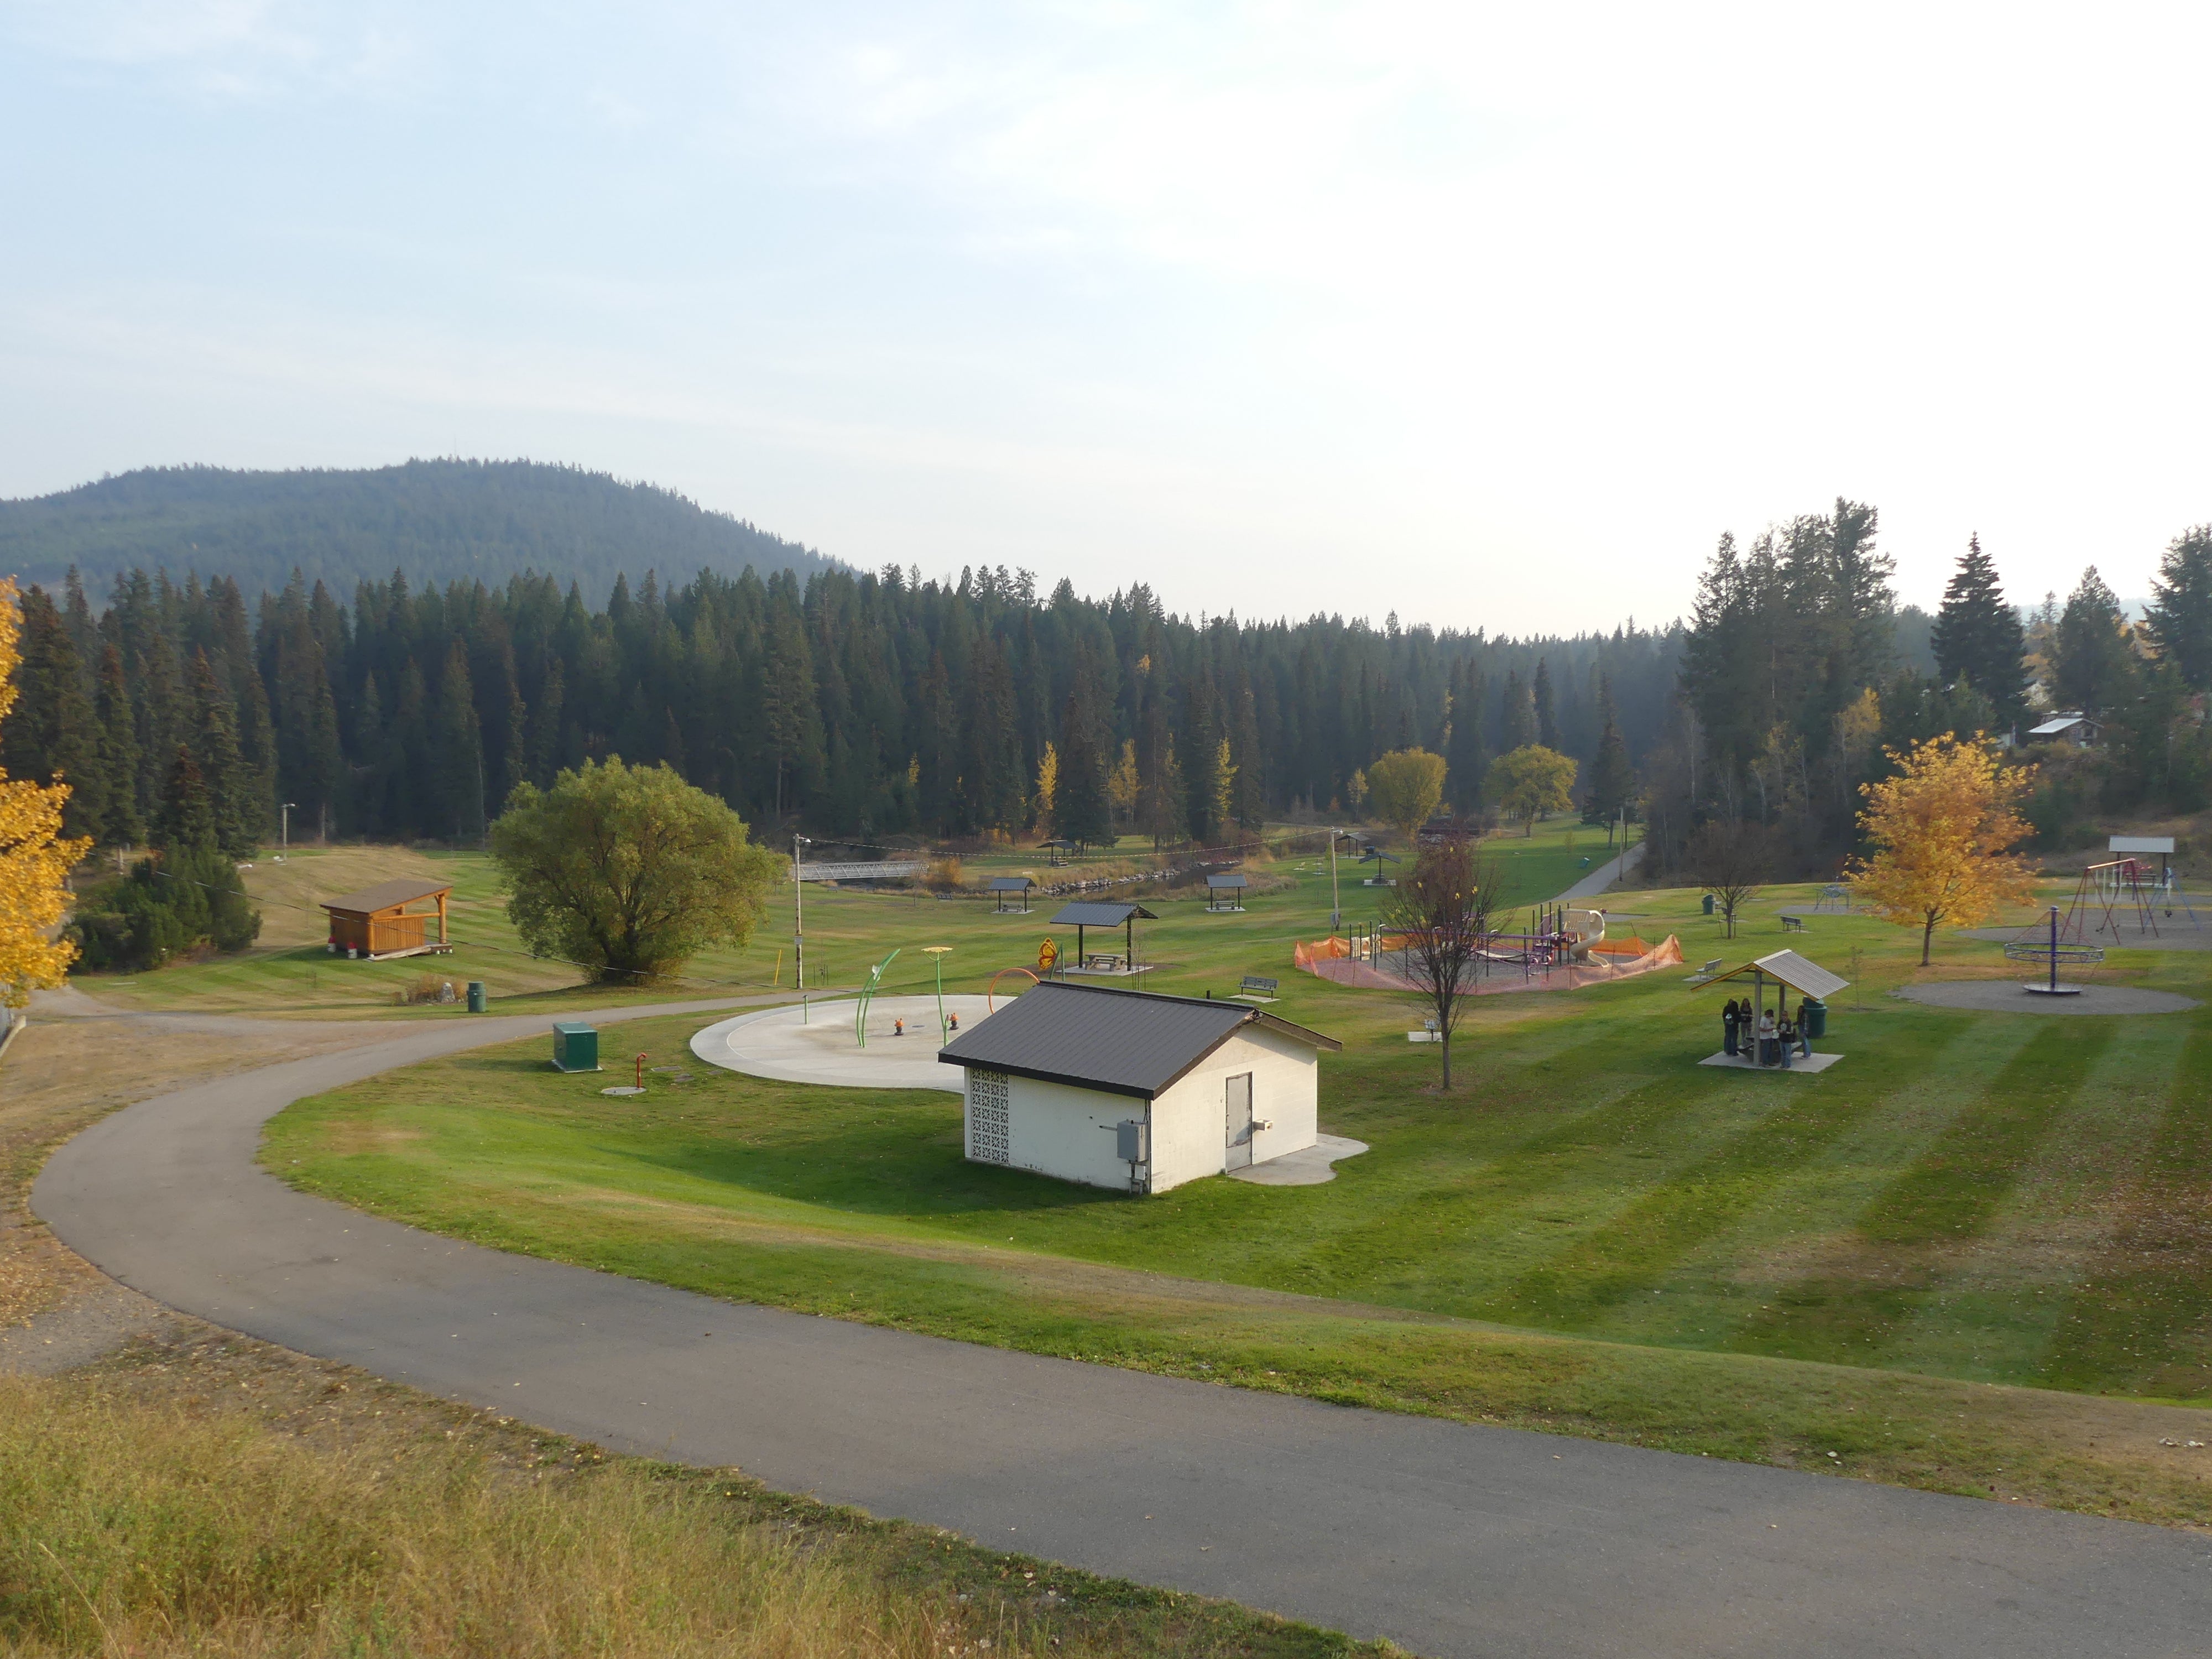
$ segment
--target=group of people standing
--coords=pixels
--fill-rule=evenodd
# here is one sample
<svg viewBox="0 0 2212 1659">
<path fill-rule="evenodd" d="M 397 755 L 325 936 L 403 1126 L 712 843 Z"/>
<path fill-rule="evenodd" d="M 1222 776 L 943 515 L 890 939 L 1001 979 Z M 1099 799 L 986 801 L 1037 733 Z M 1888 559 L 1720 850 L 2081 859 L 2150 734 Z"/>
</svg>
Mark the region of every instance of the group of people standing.
<svg viewBox="0 0 2212 1659">
<path fill-rule="evenodd" d="M 1807 1006 L 1802 1000 L 1793 1018 L 1784 997 L 1777 1010 L 1759 1010 L 1756 1014 L 1749 1000 L 1729 999 L 1723 1009 L 1724 1049 L 1728 1055 L 1751 1058 L 1758 1066 L 1790 1067 L 1793 1053 L 1810 1059 Z"/>
</svg>

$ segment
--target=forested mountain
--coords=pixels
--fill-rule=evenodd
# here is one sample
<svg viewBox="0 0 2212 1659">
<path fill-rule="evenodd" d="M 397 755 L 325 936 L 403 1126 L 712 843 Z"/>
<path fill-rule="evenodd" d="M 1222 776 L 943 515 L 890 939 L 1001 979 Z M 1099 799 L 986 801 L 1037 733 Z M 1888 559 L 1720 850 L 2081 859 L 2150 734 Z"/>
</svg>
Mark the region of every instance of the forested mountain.
<svg viewBox="0 0 2212 1659">
<path fill-rule="evenodd" d="M 603 604 L 621 570 L 795 572 L 801 580 L 831 565 L 823 556 L 662 489 L 571 467 L 515 461 L 418 460 L 369 471 L 242 471 L 199 466 L 140 470 L 41 498 L 0 501 L 0 571 L 57 589 L 72 565 L 96 592 L 133 568 L 227 575 L 249 594 L 282 588 L 295 571 L 343 596 L 360 581 L 405 569 L 418 582 L 482 581 L 494 587 L 526 571 L 550 572 L 578 583 L 590 603 Z"/>
<path fill-rule="evenodd" d="M 1661 735 L 1676 680 L 1680 629 L 1519 641 L 1318 617 L 1302 623 L 1194 622 L 1170 614 L 1146 587 L 1086 600 L 1065 582 L 1042 600 L 1025 572 L 969 569 L 953 582 L 831 568 L 811 575 L 703 573 L 671 591 L 653 573 L 617 580 L 604 608 L 543 574 L 417 586 L 402 576 L 362 581 L 345 595 L 304 577 L 252 597 L 234 579 L 128 573 L 97 611 L 81 584 L 26 591 L 23 695 L 0 738 L 0 760 L 16 776 L 63 772 L 77 787 L 70 828 L 116 844 L 161 835 L 179 794 L 204 787 L 223 845 L 242 851 L 270 831 L 278 801 L 293 802 L 295 833 L 475 841 L 513 786 L 596 756 L 669 763 L 763 826 L 790 823 L 830 836 L 984 837 L 1054 829 L 1091 842 L 1131 827 L 1167 842 L 1218 838 L 1271 814 L 1355 805 L 1362 769 L 1386 750 L 1419 744 L 1449 757 L 1448 800 L 1476 811 L 1487 761 L 1503 749 L 1540 740 L 1586 760 L 1599 753 L 1609 714 L 1632 763 Z"/>
</svg>

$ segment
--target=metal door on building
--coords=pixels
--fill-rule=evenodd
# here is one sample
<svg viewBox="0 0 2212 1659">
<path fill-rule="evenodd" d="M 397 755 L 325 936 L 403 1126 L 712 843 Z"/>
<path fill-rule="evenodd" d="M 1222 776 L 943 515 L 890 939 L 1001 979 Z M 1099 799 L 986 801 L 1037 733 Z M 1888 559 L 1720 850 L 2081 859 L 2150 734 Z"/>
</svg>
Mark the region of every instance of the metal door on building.
<svg viewBox="0 0 2212 1659">
<path fill-rule="evenodd" d="M 1246 1168 L 1252 1164 L 1254 1129 L 1253 1074 L 1246 1073 L 1228 1078 L 1226 1084 L 1224 1134 L 1224 1168 L 1230 1170 Z"/>
</svg>

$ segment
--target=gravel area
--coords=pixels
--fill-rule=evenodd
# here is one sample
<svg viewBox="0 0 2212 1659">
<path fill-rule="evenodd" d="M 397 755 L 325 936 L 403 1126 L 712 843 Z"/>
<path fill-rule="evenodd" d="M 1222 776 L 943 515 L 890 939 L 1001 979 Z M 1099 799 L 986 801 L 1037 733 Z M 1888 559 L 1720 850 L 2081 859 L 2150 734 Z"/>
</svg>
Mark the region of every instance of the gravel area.
<svg viewBox="0 0 2212 1659">
<path fill-rule="evenodd" d="M 1905 1000 L 1929 1006 L 1961 1010 L 2052 1015 L 2109 1015 L 2158 1013 L 2191 1010 L 2202 1006 L 2197 1000 L 2177 994 L 2137 988 L 2094 985 L 2082 987 L 2078 994 L 2053 996 L 2029 992 L 2024 981 L 1978 980 L 1925 984 L 1902 988 L 1894 994 Z"/>
</svg>

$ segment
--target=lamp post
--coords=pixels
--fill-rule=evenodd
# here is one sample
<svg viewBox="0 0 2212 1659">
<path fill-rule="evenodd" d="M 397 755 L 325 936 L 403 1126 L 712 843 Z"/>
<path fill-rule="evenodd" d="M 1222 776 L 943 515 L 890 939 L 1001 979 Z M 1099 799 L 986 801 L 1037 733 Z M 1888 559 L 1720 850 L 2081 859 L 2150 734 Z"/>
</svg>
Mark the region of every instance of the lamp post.
<svg viewBox="0 0 2212 1659">
<path fill-rule="evenodd" d="M 289 851 L 289 812 L 298 804 L 288 801 L 280 804 L 281 828 L 280 832 L 282 850 Z"/>
<path fill-rule="evenodd" d="M 1337 853 L 1338 840 L 1342 832 L 1333 827 L 1329 832 L 1329 844 L 1332 891 L 1332 911 L 1330 924 L 1332 931 L 1341 927 L 1340 899 L 1339 890 Z"/>
<path fill-rule="evenodd" d="M 940 1044 L 949 1040 L 943 1004 L 942 981 L 942 957 L 953 947 L 937 945 L 922 948 L 933 956 L 935 969 L 936 998 L 940 1024 Z"/>
<path fill-rule="evenodd" d="M 803 1024 L 811 1024 L 811 1009 L 807 1000 L 805 975 L 803 921 L 803 861 L 802 847 L 811 844 L 811 838 L 793 835 L 794 902 L 794 963 L 797 982 L 801 991 Z"/>
</svg>

